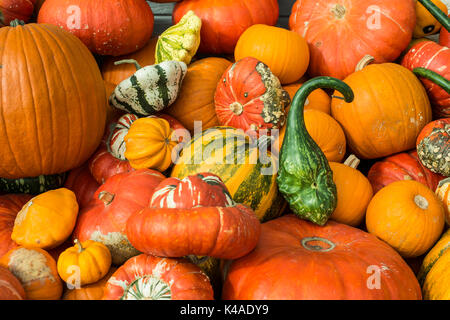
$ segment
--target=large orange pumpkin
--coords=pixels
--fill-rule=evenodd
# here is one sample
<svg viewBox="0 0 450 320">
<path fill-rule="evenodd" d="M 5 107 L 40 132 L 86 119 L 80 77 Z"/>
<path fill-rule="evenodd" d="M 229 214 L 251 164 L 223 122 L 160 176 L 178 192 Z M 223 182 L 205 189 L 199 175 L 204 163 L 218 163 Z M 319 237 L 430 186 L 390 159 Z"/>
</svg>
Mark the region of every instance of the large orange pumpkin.
<svg viewBox="0 0 450 320">
<path fill-rule="evenodd" d="M 310 50 L 311 58 L 309 73 L 313 76 L 323 75 L 343 79 L 353 72 L 358 62 L 366 54 L 374 55 L 376 63 L 393 62 L 408 45 L 411 40 L 416 21 L 415 0 L 404 0 L 400 1 L 384 0 L 299 0 L 293 6 L 289 21 L 290 29 L 298 33 L 308 41 Z"/>
<path fill-rule="evenodd" d="M 56 26 L 41 24 L 30 24 L 22 26 L 0 28 L 0 52 L 1 78 L 9 80 L 2 82 L 0 91 L 1 101 L 0 141 L 1 151 L 0 177 L 11 178 L 19 178 L 61 173 L 82 165 L 95 150 L 100 143 L 105 126 L 107 101 L 104 86 L 99 69 L 93 56 L 78 38 Z"/>
<path fill-rule="evenodd" d="M 347 103 L 341 99 L 342 95 L 338 92 L 333 96 L 331 109 L 332 115 L 341 125 L 346 135 L 348 146 L 360 159 L 373 159 L 412 149 L 416 146 L 416 138 L 421 130 L 432 118 L 431 106 L 426 91 L 415 75 L 407 69 L 397 64 L 391 63 L 376 64 L 368 65 L 373 60 L 371 56 L 366 56 L 357 67 L 357 71 L 349 76 L 344 80 L 353 90 L 355 97 L 352 103 Z"/>
</svg>

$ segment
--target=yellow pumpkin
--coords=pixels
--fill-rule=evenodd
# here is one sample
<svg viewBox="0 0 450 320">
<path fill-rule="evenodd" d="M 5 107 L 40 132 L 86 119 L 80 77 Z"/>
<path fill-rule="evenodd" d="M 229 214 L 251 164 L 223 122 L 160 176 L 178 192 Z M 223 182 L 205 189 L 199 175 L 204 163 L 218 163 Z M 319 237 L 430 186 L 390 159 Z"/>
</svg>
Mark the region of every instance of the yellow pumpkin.
<svg viewBox="0 0 450 320">
<path fill-rule="evenodd" d="M 111 266 L 112 259 L 110 251 L 103 243 L 91 240 L 88 240 L 81 243 L 78 239 L 74 240 L 75 245 L 67 249 L 63 252 L 60 255 L 57 262 L 57 270 L 62 280 L 74 287 L 77 287 L 97 282 L 107 274 Z"/>
<path fill-rule="evenodd" d="M 440 181 L 436 190 L 437 191 L 435 191 L 439 199 L 443 202 L 445 215 L 446 224 L 450 227 L 450 177 L 447 178 Z"/>
<path fill-rule="evenodd" d="M 343 164 L 336 162 L 330 162 L 329 164 L 333 172 L 333 181 L 335 182 L 337 190 L 337 206 L 330 218 L 338 222 L 353 226 L 359 226 L 364 219 L 367 207 L 373 196 L 373 190 L 369 181 L 357 168 L 360 162 L 360 160 L 353 155 L 350 155 Z"/>
<path fill-rule="evenodd" d="M 413 38 L 419 38 L 437 33 L 441 30 L 441 25 L 427 9 L 418 1 L 416 1 L 416 23 L 415 28 L 413 34 Z M 438 0 L 431 0 L 431 2 L 437 6 L 440 10 L 447 14 L 448 9 L 446 5 L 442 1 Z"/>
<path fill-rule="evenodd" d="M 154 169 L 162 172 L 169 168 L 172 163 L 172 152 L 178 141 L 168 121 L 164 119 L 156 117 L 144 117 L 133 122 L 127 134 L 124 138 L 126 149 L 124 155 L 129 161 L 131 166 L 135 169 L 141 169 L 145 168 Z"/>
<path fill-rule="evenodd" d="M 74 192 L 66 188 L 61 188 L 48 191 L 37 196 L 28 201 L 17 215 L 14 224 L 11 239 L 20 245 L 47 249 L 51 249 L 56 247 L 63 243 L 71 234 L 75 226 L 79 208 Z"/>
</svg>

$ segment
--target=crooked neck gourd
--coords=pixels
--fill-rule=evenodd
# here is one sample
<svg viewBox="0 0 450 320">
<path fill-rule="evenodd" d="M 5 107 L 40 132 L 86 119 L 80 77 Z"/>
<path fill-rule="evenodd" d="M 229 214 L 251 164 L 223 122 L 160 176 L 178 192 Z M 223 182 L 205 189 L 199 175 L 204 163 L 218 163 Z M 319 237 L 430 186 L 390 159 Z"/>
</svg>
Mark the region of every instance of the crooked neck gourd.
<svg viewBox="0 0 450 320">
<path fill-rule="evenodd" d="M 333 178 L 332 171 L 323 152 L 310 136 L 306 128 L 303 115 L 305 102 L 310 93 L 319 88 L 330 88 L 340 92 L 348 103 L 353 101 L 354 95 L 350 87 L 342 81 L 329 77 L 316 77 L 304 83 L 295 95 L 288 115 L 286 133 L 280 153 L 280 167 L 277 179 L 279 190 L 289 204 L 292 211 L 301 218 L 319 225 L 324 225 L 333 212 L 337 204 L 337 193 Z"/>
</svg>

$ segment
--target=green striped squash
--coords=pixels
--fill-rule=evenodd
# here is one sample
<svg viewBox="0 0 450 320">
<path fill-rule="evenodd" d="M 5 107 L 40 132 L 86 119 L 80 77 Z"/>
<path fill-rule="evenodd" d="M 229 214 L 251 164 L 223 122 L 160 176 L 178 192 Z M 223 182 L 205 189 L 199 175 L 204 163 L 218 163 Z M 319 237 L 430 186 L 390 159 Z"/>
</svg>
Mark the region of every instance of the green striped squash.
<svg viewBox="0 0 450 320">
<path fill-rule="evenodd" d="M 22 193 L 34 195 L 37 195 L 50 190 L 61 188 L 64 184 L 67 177 L 67 173 L 63 173 L 61 174 L 47 175 L 43 175 L 36 177 L 28 178 L 12 179 L 0 178 L 0 191 L 7 193 Z"/>
<path fill-rule="evenodd" d="M 203 172 L 208 172 L 218 175 L 226 185 L 235 202 L 244 204 L 252 208 L 261 221 L 266 221 L 280 216 L 286 204 L 283 198 L 278 191 L 278 187 L 276 182 L 278 159 L 268 151 L 261 154 L 266 155 L 260 157 L 258 147 L 252 145 L 251 140 L 243 131 L 229 127 L 212 127 L 197 135 L 182 149 L 181 154 L 172 171 L 171 176 L 182 179 L 190 175 Z"/>
</svg>

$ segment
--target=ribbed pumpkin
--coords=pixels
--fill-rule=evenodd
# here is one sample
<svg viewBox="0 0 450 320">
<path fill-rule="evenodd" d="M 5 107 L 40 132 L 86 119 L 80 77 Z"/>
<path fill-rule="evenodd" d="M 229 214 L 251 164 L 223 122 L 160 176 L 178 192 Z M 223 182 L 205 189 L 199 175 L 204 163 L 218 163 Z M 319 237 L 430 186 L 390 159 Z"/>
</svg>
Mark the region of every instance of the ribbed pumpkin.
<svg viewBox="0 0 450 320">
<path fill-rule="evenodd" d="M 10 272 L 7 268 L 0 266 L 0 300 L 23 300 L 26 298 L 25 291 L 19 280 Z"/>
<path fill-rule="evenodd" d="M 447 178 L 440 181 L 436 190 L 436 193 L 439 198 L 443 203 L 445 215 L 446 224 L 450 227 L 450 178 Z"/>
<path fill-rule="evenodd" d="M 268 220 L 281 215 L 285 203 L 282 197 L 278 192 L 276 181 L 276 157 L 269 152 L 259 158 L 258 148 L 252 144 L 251 139 L 240 130 L 229 127 L 215 127 L 207 130 L 193 138 L 183 149 L 180 156 L 172 170 L 171 176 L 181 179 L 194 174 L 204 172 L 209 172 L 219 176 L 226 186 L 235 202 L 246 205 L 253 209 L 260 220 Z M 224 141 L 218 144 L 217 141 Z"/>
<path fill-rule="evenodd" d="M 80 209 L 88 205 L 93 195 L 100 185 L 93 177 L 89 169 L 88 163 L 86 163 L 80 167 L 71 170 L 64 185 L 64 187 L 72 191 L 75 195 Z"/>
<path fill-rule="evenodd" d="M 103 296 L 104 292 L 104 288 L 107 282 L 112 275 L 118 268 L 112 266 L 106 275 L 100 280 L 94 283 L 88 285 L 82 286 L 79 288 L 68 289 L 63 293 L 62 300 L 101 300 Z"/>
<path fill-rule="evenodd" d="M 214 101 L 214 96 L 218 82 L 227 68 L 231 65 L 231 62 L 223 58 L 213 57 L 208 57 L 196 61 L 189 65 L 187 73 L 183 81 L 183 84 L 176 101 L 163 112 L 167 113 L 181 122 L 181 124 L 193 134 L 196 120 L 201 125 L 199 133 L 203 130 L 219 125 L 215 110 Z"/>
<path fill-rule="evenodd" d="M 34 4 L 37 0 L 0 0 L 0 11 L 2 15 L 2 20 L 1 18 L 0 26 L 9 25 L 12 20 L 18 19 L 25 22 L 28 22 L 34 10 Z"/>
<path fill-rule="evenodd" d="M 232 53 L 241 34 L 252 25 L 259 24 L 275 25 L 278 19 L 279 13 L 279 8 L 277 0 L 261 0 L 257 1 L 249 0 L 193 0 L 191 1 L 183 1 L 176 4 L 173 13 L 173 20 L 174 24 L 179 22 L 186 13 L 191 10 L 202 20 L 201 37 L 201 43 L 198 52 L 215 54 Z"/>
<path fill-rule="evenodd" d="M 321 111 L 330 115 L 331 111 L 331 99 L 329 95 L 322 89 L 318 88 L 311 93 L 308 97 L 305 103 L 305 110 L 313 109 Z M 303 83 L 301 82 L 297 82 L 295 83 L 283 86 L 283 89 L 287 91 L 292 101 L 296 93 L 299 89 Z M 290 106 L 286 110 L 286 114 L 290 108 Z"/>
<path fill-rule="evenodd" d="M 352 226 L 357 227 L 363 222 L 366 210 L 369 203 L 373 196 L 373 190 L 369 181 L 357 168 L 360 162 L 354 155 L 350 155 L 343 164 L 336 162 L 330 162 L 330 167 L 333 172 L 333 181 L 335 182 L 337 190 L 337 204 L 336 208 L 330 217 L 332 220 Z"/>
<path fill-rule="evenodd" d="M 285 109 L 291 101 L 289 95 L 282 87 L 279 80 L 264 63 L 252 57 L 246 57 L 236 62 L 227 69 L 219 82 L 215 93 L 214 100 L 217 117 L 221 125 L 234 127 L 246 131 L 255 131 L 280 128 L 284 125 L 286 118 Z"/>
<path fill-rule="evenodd" d="M 235 48 L 234 55 L 236 61 L 240 60 L 246 57 L 253 57 L 266 64 L 273 73 L 279 79 L 282 84 L 287 84 L 292 83 L 300 79 L 306 73 L 309 63 L 309 50 L 307 42 L 298 33 L 278 27 L 260 24 L 256 24 L 248 28 L 240 37 Z"/>
<path fill-rule="evenodd" d="M 30 24 L 22 26 L 0 28 L 1 58 L 1 77 L 8 80 L 1 85 L 2 98 L 0 107 L 2 111 L 0 130 L 0 145 L 4 146 L 1 153 L 0 177 L 11 178 L 22 178 L 61 173 L 82 165 L 96 149 L 100 142 L 105 126 L 107 104 L 104 86 L 99 69 L 92 55 L 79 39 L 58 27 L 44 24 Z"/>
<path fill-rule="evenodd" d="M 62 282 L 57 272 L 56 262 L 48 252 L 39 248 L 28 248 L 20 246 L 9 251 L 0 260 L 0 265 L 6 268 L 13 273 L 16 278 L 18 278 L 26 292 L 26 298 L 29 300 L 58 300 L 61 296 L 63 289 Z"/>
<path fill-rule="evenodd" d="M 384 0 L 297 0 L 292 8 L 288 26 L 308 41 L 311 57 L 309 72 L 311 76 L 329 76 L 342 79 L 353 73 L 358 62 L 367 54 L 374 56 L 376 63 L 393 62 L 408 45 L 411 39 L 416 20 L 415 13 L 415 4 L 413 0 L 400 1 Z"/>
<path fill-rule="evenodd" d="M 416 149 L 414 149 L 407 152 L 399 153 L 380 160 L 373 164 L 369 170 L 367 176 L 373 188 L 374 193 L 379 192 L 377 191 L 395 181 L 404 180 L 415 180 L 427 186 L 432 190 L 435 190 L 440 180 L 445 177 L 434 173 L 422 165 L 419 160 Z"/>
<path fill-rule="evenodd" d="M 417 257 L 427 252 L 439 238 L 443 230 L 445 222 L 444 211 L 442 203 L 432 190 L 417 181 L 408 180 L 393 182 L 379 191 L 372 199 L 367 209 L 366 216 L 366 222 L 367 230 L 381 239 L 390 245 L 400 253 L 404 258 Z"/>
<path fill-rule="evenodd" d="M 153 32 L 154 18 L 152 11 L 150 7 L 145 0 L 99 0 L 95 1 L 83 0 L 46 0 L 40 9 L 37 19 L 38 23 L 47 23 L 55 25 L 65 29 L 80 38 L 83 43 L 93 52 L 102 55 L 108 55 L 117 56 L 126 54 L 137 50 L 143 47 L 149 40 Z"/>
<path fill-rule="evenodd" d="M 329 220 L 326 225 L 321 227 L 290 214 L 262 224 L 262 231 L 258 245 L 251 253 L 242 258 L 232 261 L 226 271 L 222 296 L 222 300 L 420 300 L 422 296 L 419 284 L 413 272 L 401 257 L 390 246 L 362 230 Z"/>
<path fill-rule="evenodd" d="M 420 67 L 433 71 L 446 78 L 450 78 L 450 49 L 440 45 L 432 41 L 423 41 L 412 46 L 402 60 L 402 65 L 410 70 Z M 421 76 L 420 79 L 427 91 L 432 106 L 434 118 L 439 118 L 450 117 L 450 94 L 448 93 L 436 83 Z"/>
<path fill-rule="evenodd" d="M 332 115 L 341 125 L 346 135 L 348 146 L 360 159 L 373 159 L 387 156 L 415 148 L 415 140 L 422 129 L 432 118 L 430 103 L 424 88 L 415 75 L 407 69 L 394 63 L 388 63 L 367 65 L 373 59 L 367 55 L 359 64 L 356 72 L 347 77 L 344 81 L 351 87 L 355 95 L 354 101 L 350 103 L 343 101 L 341 93 L 335 93 L 331 107 Z"/>
<path fill-rule="evenodd" d="M 450 300 L 450 274 L 449 270 L 450 266 L 450 229 L 448 229 L 428 253 L 425 257 L 418 275 L 418 278 L 422 286 L 423 298 L 426 300 Z"/>
</svg>

